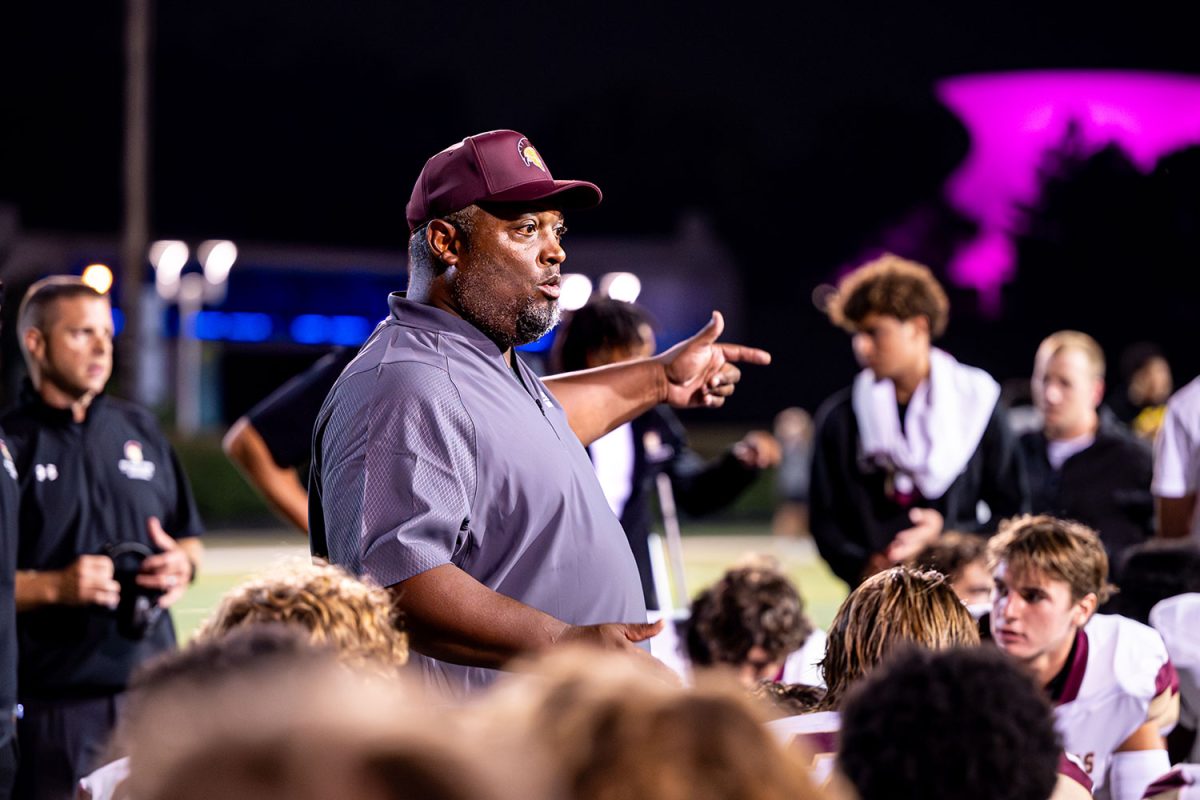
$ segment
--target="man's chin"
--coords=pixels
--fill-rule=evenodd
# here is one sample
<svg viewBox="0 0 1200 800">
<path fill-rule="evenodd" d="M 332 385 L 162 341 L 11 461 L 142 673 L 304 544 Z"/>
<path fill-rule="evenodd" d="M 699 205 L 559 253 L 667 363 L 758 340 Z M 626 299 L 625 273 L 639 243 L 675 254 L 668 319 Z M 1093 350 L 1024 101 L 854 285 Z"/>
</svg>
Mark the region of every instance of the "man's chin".
<svg viewBox="0 0 1200 800">
<path fill-rule="evenodd" d="M 518 317 L 514 338 L 513 346 L 522 346 L 541 339 L 557 326 L 561 317 L 561 310 L 557 301 L 552 301 L 545 310 L 528 308 Z"/>
</svg>

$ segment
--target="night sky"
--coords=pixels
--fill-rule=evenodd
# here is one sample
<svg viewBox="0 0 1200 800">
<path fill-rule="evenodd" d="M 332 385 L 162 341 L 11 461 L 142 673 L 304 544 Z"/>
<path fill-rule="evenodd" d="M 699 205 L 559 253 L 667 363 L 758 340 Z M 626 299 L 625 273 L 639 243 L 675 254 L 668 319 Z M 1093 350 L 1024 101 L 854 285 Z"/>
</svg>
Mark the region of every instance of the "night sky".
<svg viewBox="0 0 1200 800">
<path fill-rule="evenodd" d="M 962 73 L 1037 68 L 1122 68 L 1200 74 L 1194 20 L 1181 17 L 1182 5 L 1137 4 L 1127 18 L 1100 13 L 1101 3 L 944 3 L 942 9 L 910 3 L 664 4 L 309 2 L 212 1 L 160 3 L 155 22 L 153 233 L 158 236 L 207 237 L 374 248 L 402 248 L 406 234 L 402 209 L 425 158 L 470 133 L 500 127 L 517 128 L 532 138 L 558 177 L 593 179 L 607 194 L 601 209 L 572 220 L 572 230 L 589 235 L 671 232 L 682 210 L 702 211 L 738 256 L 744 293 L 754 313 L 748 336 L 774 349 L 789 369 L 774 370 L 750 390 L 747 407 L 762 412 L 785 395 L 811 406 L 854 371 L 846 341 L 811 308 L 810 290 L 874 241 L 881 229 L 921 206 L 936 203 L 942 182 L 967 151 L 967 133 L 932 96 L 935 79 Z M 0 14 L 0 201 L 18 206 L 24 228 L 115 232 L 119 227 L 122 82 L 122 3 L 9 3 Z M 988 358 L 967 310 L 957 340 L 954 324 L 948 342 L 980 363 Z M 1030 359 L 1036 335 L 1031 325 L 1018 359 Z M 1015 356 L 985 365 L 1002 374 L 1019 361 Z"/>
</svg>

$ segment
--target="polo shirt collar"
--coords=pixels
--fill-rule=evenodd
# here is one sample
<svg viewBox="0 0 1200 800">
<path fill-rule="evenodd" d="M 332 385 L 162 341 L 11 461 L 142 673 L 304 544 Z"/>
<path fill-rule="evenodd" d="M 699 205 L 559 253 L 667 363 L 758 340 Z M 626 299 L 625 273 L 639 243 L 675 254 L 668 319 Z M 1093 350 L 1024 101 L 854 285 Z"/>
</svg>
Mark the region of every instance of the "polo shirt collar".
<svg viewBox="0 0 1200 800">
<path fill-rule="evenodd" d="M 27 378 L 23 381 L 20 393 L 21 403 L 31 407 L 37 418 L 48 424 L 60 426 L 66 426 L 75 424 L 71 408 L 59 408 L 48 405 L 33 386 L 31 380 Z M 89 406 L 85 422 L 106 402 L 106 395 L 102 393 L 94 397 Z"/>
<path fill-rule="evenodd" d="M 467 339 L 484 352 L 490 355 L 501 356 L 502 353 L 498 347 L 486 334 L 464 319 L 430 305 L 407 299 L 404 292 L 395 292 L 389 295 L 390 320 L 415 328 L 442 333 L 450 333 Z"/>
</svg>

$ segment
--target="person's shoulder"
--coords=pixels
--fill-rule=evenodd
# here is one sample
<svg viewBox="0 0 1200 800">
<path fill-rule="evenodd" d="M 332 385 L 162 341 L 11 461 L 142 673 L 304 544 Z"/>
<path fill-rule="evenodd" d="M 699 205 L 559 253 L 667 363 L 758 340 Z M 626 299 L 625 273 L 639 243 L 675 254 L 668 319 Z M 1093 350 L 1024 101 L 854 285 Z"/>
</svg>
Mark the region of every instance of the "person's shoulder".
<svg viewBox="0 0 1200 800">
<path fill-rule="evenodd" d="M 1164 670 L 1170 672 L 1170 662 L 1164 641 L 1159 633 L 1151 627 L 1119 615 L 1095 614 L 1085 628 L 1089 646 L 1088 671 L 1098 678 L 1102 677 L 1123 693 L 1149 702 L 1163 691 Z"/>
<path fill-rule="evenodd" d="M 1162 600 L 1153 606 L 1149 614 L 1150 623 L 1162 637 L 1173 659 L 1184 666 L 1194 669 L 1200 664 L 1200 638 L 1195 636 L 1195 632 L 1200 629 L 1200 593 L 1191 592 L 1172 596 Z"/>
<path fill-rule="evenodd" d="M 1168 413 L 1177 413 L 1200 414 L 1200 377 L 1197 377 L 1179 389 L 1167 401 Z"/>
<path fill-rule="evenodd" d="M 25 402 L 9 406 L 0 413 L 0 425 L 12 436 L 16 436 L 36 425 L 32 403 Z"/>
<path fill-rule="evenodd" d="M 852 387 L 845 387 L 832 394 L 821 403 L 814 418 L 815 424 L 818 429 L 825 425 L 837 423 L 853 418 L 852 395 Z"/>
<path fill-rule="evenodd" d="M 159 422 L 154 414 L 147 408 L 131 401 L 105 394 L 102 404 L 98 404 L 97 408 L 104 414 L 116 416 L 140 426 L 149 428 L 159 431 Z"/>
</svg>

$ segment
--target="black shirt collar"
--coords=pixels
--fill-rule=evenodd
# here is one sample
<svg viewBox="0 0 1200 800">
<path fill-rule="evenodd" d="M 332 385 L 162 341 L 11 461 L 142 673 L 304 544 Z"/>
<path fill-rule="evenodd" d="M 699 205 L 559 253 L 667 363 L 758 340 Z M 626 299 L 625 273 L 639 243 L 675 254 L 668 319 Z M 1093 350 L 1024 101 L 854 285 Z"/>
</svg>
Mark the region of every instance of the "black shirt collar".
<svg viewBox="0 0 1200 800">
<path fill-rule="evenodd" d="M 40 421 L 47 425 L 64 426 L 75 424 L 72 410 L 68 408 L 60 408 L 48 405 L 27 377 L 22 384 L 20 392 L 20 403 L 30 408 L 33 415 Z M 101 393 L 95 396 L 89 405 L 85 418 L 85 422 L 99 409 L 107 402 L 105 394 Z"/>
</svg>

